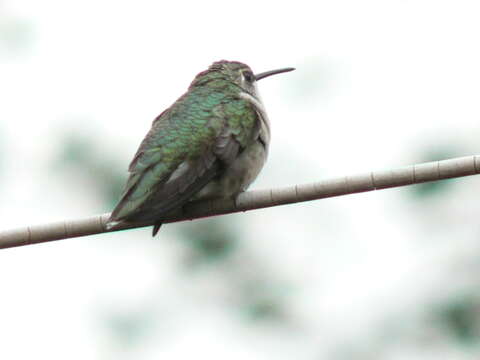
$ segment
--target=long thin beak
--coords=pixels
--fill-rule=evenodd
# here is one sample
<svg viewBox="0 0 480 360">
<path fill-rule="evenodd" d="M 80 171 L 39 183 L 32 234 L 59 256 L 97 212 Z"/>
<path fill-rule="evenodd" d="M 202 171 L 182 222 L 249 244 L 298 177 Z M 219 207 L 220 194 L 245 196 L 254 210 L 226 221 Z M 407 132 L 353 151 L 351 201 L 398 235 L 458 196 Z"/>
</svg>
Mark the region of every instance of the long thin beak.
<svg viewBox="0 0 480 360">
<path fill-rule="evenodd" d="M 273 75 L 281 73 L 288 72 L 295 70 L 295 68 L 289 67 L 290 68 L 285 68 L 274 70 L 268 71 L 258 74 L 255 75 L 255 80 L 259 80 L 270 76 Z"/>
</svg>

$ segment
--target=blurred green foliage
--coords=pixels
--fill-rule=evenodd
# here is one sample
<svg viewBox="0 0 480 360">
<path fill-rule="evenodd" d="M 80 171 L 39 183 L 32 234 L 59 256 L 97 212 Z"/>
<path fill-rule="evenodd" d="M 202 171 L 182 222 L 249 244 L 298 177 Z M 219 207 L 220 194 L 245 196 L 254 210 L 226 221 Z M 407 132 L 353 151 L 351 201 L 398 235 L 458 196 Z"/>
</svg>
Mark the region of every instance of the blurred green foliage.
<svg viewBox="0 0 480 360">
<path fill-rule="evenodd" d="M 235 309 L 241 317 L 250 321 L 273 321 L 287 323 L 287 307 L 282 289 L 286 288 L 284 282 L 264 268 L 264 261 L 258 259 L 256 254 L 250 254 L 242 244 L 241 236 L 236 225 L 223 217 L 190 222 L 179 227 L 178 237 L 185 245 L 185 255 L 183 263 L 187 270 L 199 272 L 201 266 L 209 266 L 209 269 L 214 269 L 223 279 L 226 289 L 236 301 Z"/>
<path fill-rule="evenodd" d="M 414 196 L 420 199 L 427 198 L 442 194 L 450 189 L 452 184 L 456 179 L 447 179 L 443 180 L 414 185 L 412 187 L 412 192 Z"/>
<path fill-rule="evenodd" d="M 132 348 L 141 345 L 146 337 L 149 335 L 154 325 L 154 318 L 148 309 L 142 309 L 142 312 L 135 312 L 109 313 L 107 317 L 103 319 L 111 339 L 121 347 Z"/>
<path fill-rule="evenodd" d="M 244 304 L 242 308 L 243 312 L 247 319 L 255 321 L 272 322 L 286 325 L 289 321 L 285 300 L 279 290 L 283 287 L 279 285 L 275 287 L 272 279 L 267 283 L 262 283 L 260 278 L 258 280 L 246 285 L 247 285 L 243 293 L 248 295 L 244 300 Z"/>
<path fill-rule="evenodd" d="M 473 294 L 471 294 L 461 298 L 442 304 L 437 311 L 437 317 L 439 322 L 444 324 L 444 325 L 456 340 L 466 345 L 480 345 L 480 297 Z"/>
<path fill-rule="evenodd" d="M 122 192 L 127 177 L 126 165 L 122 166 L 113 152 L 109 154 L 101 145 L 93 139 L 86 136 L 81 136 L 73 131 L 64 135 L 63 139 L 60 140 L 62 144 L 61 150 L 52 164 L 56 170 L 66 172 L 73 171 L 77 174 L 89 179 L 98 187 L 99 192 L 103 197 L 106 209 L 112 209 L 118 201 Z"/>
<path fill-rule="evenodd" d="M 238 242 L 238 235 L 230 230 L 227 223 L 222 219 L 209 219 L 205 220 L 197 221 L 190 226 L 182 227 L 183 231 L 179 235 L 180 239 L 186 244 L 186 248 L 188 252 L 186 265 L 190 266 L 195 266 L 214 261 L 221 261 L 233 253 Z"/>
</svg>

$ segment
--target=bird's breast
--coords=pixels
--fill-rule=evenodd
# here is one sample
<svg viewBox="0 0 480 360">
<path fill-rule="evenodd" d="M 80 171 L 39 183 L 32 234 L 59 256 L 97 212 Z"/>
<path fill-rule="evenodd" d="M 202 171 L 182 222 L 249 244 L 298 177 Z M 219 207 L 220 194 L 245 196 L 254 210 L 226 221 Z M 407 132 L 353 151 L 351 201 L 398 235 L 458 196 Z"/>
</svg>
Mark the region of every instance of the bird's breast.
<svg viewBox="0 0 480 360">
<path fill-rule="evenodd" d="M 193 199 L 200 200 L 224 197 L 231 197 L 247 189 L 250 184 L 254 181 L 262 169 L 267 157 L 267 149 L 261 140 L 258 139 L 240 153 L 238 157 L 213 180 L 202 189 Z"/>
</svg>

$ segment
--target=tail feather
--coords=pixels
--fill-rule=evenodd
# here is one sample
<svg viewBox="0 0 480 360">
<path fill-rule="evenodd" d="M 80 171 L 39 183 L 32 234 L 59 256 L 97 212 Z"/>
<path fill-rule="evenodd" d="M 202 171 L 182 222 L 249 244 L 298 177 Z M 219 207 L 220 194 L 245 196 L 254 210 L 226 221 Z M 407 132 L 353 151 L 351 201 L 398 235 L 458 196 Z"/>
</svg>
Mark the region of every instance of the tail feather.
<svg viewBox="0 0 480 360">
<path fill-rule="evenodd" d="M 110 220 L 110 218 L 106 224 L 105 223 L 105 228 L 107 231 L 112 230 L 113 230 L 118 226 L 126 223 L 122 220 Z M 155 237 L 160 229 L 162 225 L 162 223 L 161 222 L 153 224 L 152 237 Z"/>
<path fill-rule="evenodd" d="M 118 225 L 122 223 L 122 221 L 109 220 L 105 225 L 106 230 L 111 230 L 113 229 Z"/>
<path fill-rule="evenodd" d="M 153 227 L 152 234 L 152 238 L 153 236 L 154 238 L 160 229 L 162 225 L 162 223 L 156 223 Z"/>
</svg>

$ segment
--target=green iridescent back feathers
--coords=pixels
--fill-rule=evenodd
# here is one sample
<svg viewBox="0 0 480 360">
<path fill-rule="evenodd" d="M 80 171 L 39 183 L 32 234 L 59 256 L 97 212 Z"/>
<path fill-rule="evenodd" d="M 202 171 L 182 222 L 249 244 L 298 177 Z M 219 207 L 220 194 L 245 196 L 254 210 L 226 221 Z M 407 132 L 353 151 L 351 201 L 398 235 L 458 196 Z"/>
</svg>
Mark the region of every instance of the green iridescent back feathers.
<svg viewBox="0 0 480 360">
<path fill-rule="evenodd" d="M 253 133 L 258 131 L 258 114 L 251 102 L 239 97 L 239 93 L 244 90 L 235 82 L 239 71 L 251 71 L 246 64 L 222 61 L 213 64 L 209 69 L 197 75 L 186 93 L 155 119 L 149 132 L 141 144 L 129 168 L 130 175 L 123 196 L 111 216 L 110 221 L 156 221 L 163 215 L 183 204 L 210 181 L 246 147 L 253 137 Z"/>
</svg>

